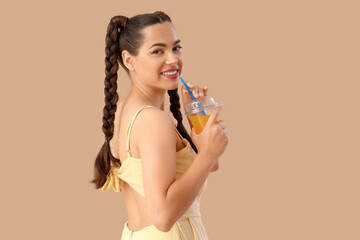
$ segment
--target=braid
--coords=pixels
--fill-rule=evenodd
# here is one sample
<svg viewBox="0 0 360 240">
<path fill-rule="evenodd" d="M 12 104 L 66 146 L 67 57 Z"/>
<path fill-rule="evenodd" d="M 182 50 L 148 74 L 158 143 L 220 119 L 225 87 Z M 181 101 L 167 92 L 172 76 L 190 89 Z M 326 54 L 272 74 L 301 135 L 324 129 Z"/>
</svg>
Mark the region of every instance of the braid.
<svg viewBox="0 0 360 240">
<path fill-rule="evenodd" d="M 173 90 L 168 90 L 168 94 L 170 98 L 170 110 L 177 121 L 178 122 L 177 127 L 177 129 L 181 135 L 189 141 L 192 147 L 196 153 L 198 153 L 197 149 L 190 136 L 186 130 L 182 122 L 183 118 L 182 114 L 180 110 L 181 105 L 180 104 L 180 99 L 178 94 L 178 90 L 177 88 Z"/>
<path fill-rule="evenodd" d="M 118 33 L 119 24 L 126 18 L 117 16 L 112 18 L 108 26 L 105 42 L 106 42 L 105 53 L 106 54 L 105 61 L 105 87 L 104 91 L 105 95 L 105 105 L 103 109 L 102 130 L 105 135 L 105 141 L 96 158 L 95 163 L 94 179 L 90 182 L 94 183 L 96 188 L 101 188 L 106 181 L 107 175 L 111 167 L 111 162 L 117 166 L 121 166 L 120 160 L 115 158 L 111 153 L 109 142 L 112 138 L 114 133 L 114 125 L 115 113 L 117 109 L 118 96 L 117 91 L 117 80 L 118 76 L 117 72 L 119 68 L 118 57 L 119 59 L 119 31 Z"/>
<path fill-rule="evenodd" d="M 114 126 L 114 121 L 118 98 L 117 89 L 117 72 L 119 68 L 118 59 L 118 53 L 119 49 L 118 42 L 118 37 L 117 28 L 114 23 L 110 22 L 108 30 L 108 34 L 106 37 L 106 46 L 105 50 L 106 54 L 105 61 L 106 68 L 105 71 L 106 75 L 104 83 L 105 83 L 105 91 L 104 89 L 105 97 L 105 106 L 103 110 L 104 115 L 102 120 L 103 124 L 102 129 L 105 135 L 105 139 L 107 143 L 111 140 L 113 136 Z"/>
</svg>

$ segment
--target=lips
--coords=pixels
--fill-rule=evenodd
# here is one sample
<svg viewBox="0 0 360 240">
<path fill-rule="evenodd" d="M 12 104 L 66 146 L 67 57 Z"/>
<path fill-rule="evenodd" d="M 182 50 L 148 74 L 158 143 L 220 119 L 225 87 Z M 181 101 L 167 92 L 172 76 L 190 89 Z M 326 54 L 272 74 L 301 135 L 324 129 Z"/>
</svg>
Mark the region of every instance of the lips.
<svg viewBox="0 0 360 240">
<path fill-rule="evenodd" d="M 176 68 L 171 68 L 165 71 L 161 72 L 161 74 L 168 73 L 172 73 L 176 71 L 178 72 L 180 70 Z"/>
<path fill-rule="evenodd" d="M 172 79 L 177 79 L 179 74 L 179 69 L 175 68 L 170 68 L 172 69 L 169 69 L 165 71 L 161 72 L 161 76 L 162 75 L 167 78 Z"/>
</svg>

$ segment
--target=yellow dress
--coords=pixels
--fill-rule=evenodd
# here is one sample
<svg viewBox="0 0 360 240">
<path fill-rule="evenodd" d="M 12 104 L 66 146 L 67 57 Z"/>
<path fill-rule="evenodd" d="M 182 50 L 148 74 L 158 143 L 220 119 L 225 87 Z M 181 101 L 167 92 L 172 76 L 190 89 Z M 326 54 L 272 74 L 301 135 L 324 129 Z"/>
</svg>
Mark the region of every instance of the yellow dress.
<svg viewBox="0 0 360 240">
<path fill-rule="evenodd" d="M 123 229 L 121 240 L 204 240 L 208 240 L 207 234 L 201 219 L 200 208 L 200 197 L 207 184 L 207 179 L 199 194 L 192 204 L 182 217 L 174 224 L 170 231 L 166 232 L 160 231 L 153 225 L 149 225 L 138 231 L 133 231 L 129 229 L 126 222 Z M 129 140 L 132 126 L 136 117 L 141 110 L 154 106 L 146 105 L 140 108 L 134 115 L 128 127 L 126 143 L 127 159 L 124 160 L 120 168 L 112 166 L 108 174 L 107 179 L 102 188 L 104 192 L 112 186 L 116 192 L 121 192 L 124 182 L 128 183 L 132 188 L 144 197 L 145 197 L 143 182 L 141 159 L 132 157 L 131 158 L 129 146 L 130 141 Z M 186 170 L 189 167 L 196 155 L 188 140 L 182 137 L 175 127 L 179 135 L 187 146 L 176 153 L 176 179 L 178 179 Z"/>
</svg>

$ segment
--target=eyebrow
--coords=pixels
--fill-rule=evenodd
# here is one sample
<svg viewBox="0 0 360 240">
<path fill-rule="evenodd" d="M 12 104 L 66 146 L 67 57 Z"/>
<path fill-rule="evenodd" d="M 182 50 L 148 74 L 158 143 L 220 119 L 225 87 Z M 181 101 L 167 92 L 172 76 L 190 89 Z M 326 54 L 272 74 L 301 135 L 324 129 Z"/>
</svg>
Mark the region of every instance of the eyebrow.
<svg viewBox="0 0 360 240">
<path fill-rule="evenodd" d="M 163 43 L 157 43 L 153 44 L 153 45 L 149 47 L 149 49 L 153 47 L 158 46 L 166 47 L 167 45 Z M 175 45 L 177 44 L 180 43 L 180 39 L 177 40 L 172 44 Z"/>
</svg>

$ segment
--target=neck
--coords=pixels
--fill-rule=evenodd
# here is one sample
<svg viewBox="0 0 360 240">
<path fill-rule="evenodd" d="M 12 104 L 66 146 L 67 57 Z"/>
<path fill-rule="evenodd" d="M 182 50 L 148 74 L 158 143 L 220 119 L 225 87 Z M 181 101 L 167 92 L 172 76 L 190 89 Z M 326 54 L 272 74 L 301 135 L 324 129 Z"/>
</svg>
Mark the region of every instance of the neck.
<svg viewBox="0 0 360 240">
<path fill-rule="evenodd" d="M 166 90 L 161 89 L 147 88 L 139 86 L 135 84 L 131 84 L 131 88 L 129 94 L 127 98 L 130 98 L 135 99 L 140 102 L 141 102 L 146 105 L 151 105 L 162 110 L 164 110 L 165 98 Z"/>
</svg>

